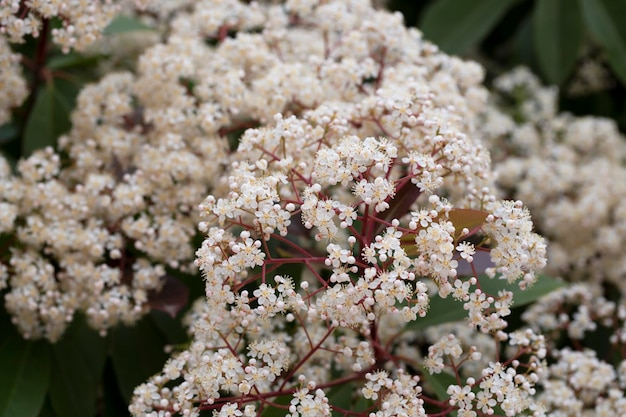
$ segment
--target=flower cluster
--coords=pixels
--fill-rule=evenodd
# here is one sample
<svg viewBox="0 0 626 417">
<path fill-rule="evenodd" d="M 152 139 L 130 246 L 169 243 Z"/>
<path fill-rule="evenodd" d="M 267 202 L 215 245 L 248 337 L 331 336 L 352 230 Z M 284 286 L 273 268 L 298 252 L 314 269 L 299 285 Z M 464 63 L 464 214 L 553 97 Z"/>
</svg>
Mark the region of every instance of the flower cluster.
<svg viewBox="0 0 626 417">
<path fill-rule="evenodd" d="M 11 257 L 2 264 L 9 290 L 5 297 L 5 305 L 24 337 L 58 340 L 76 311 L 83 311 L 91 325 L 102 332 L 119 322 L 132 323 L 149 310 L 151 293 L 172 280 L 166 274 L 166 266 L 183 272 L 193 270 L 194 237 L 199 218 L 195 209 L 199 195 L 206 194 L 220 171 L 220 163 L 205 165 L 204 160 L 222 160 L 227 147 L 226 139 L 216 135 L 205 135 L 198 132 L 186 137 L 143 119 L 149 110 L 135 103 L 135 77 L 127 72 L 106 76 L 97 84 L 87 86 L 80 94 L 71 132 L 60 139 L 61 154 L 49 149 L 38 151 L 18 164 L 18 176 L 12 177 L 7 172 L 1 185 L 3 214 L 0 230 L 11 235 Z"/>
<path fill-rule="evenodd" d="M 537 227 L 550 242 L 548 273 L 562 275 L 569 281 L 590 280 L 598 283 L 607 281 L 624 291 L 626 264 L 621 248 L 626 240 L 626 211 L 623 204 L 623 197 L 626 193 L 626 169 L 623 164 L 626 157 L 625 139 L 620 135 L 614 122 L 606 119 L 557 114 L 555 90 L 540 87 L 536 78 L 526 71 L 520 70 L 495 82 L 505 97 L 513 90 L 519 101 L 515 106 L 520 123 L 516 123 L 512 117 L 496 110 L 485 126 L 485 134 L 500 150 L 495 158 L 495 169 L 499 175 L 498 186 L 508 197 L 519 198 L 533 211 Z"/>
<path fill-rule="evenodd" d="M 555 89 L 541 87 L 536 77 L 523 68 L 497 79 L 494 104 L 486 114 L 484 137 L 491 141 L 499 191 L 508 198 L 520 198 L 531 208 L 536 226 L 549 243 L 547 272 L 574 283 L 541 299 L 524 313 L 523 320 L 546 337 L 549 366 L 539 388 L 539 397 L 553 415 L 573 416 L 588 415 L 618 415 L 624 413 L 623 378 L 625 354 L 626 282 L 626 260 L 621 249 L 626 241 L 626 213 L 623 202 L 626 195 L 626 143 L 613 121 L 594 117 L 578 117 L 558 112 Z"/>
<path fill-rule="evenodd" d="M 121 2 L 112 0 L 102 1 L 71 1 L 47 0 L 23 2 L 12 0 L 0 0 L 0 8 L 3 12 L 0 16 L 0 32 L 10 43 L 19 43 L 24 42 L 25 38 L 31 36 L 35 38 L 39 37 L 42 31 L 48 31 L 51 19 L 58 18 L 62 21 L 62 26 L 51 30 L 53 41 L 67 53 L 70 49 L 82 50 L 99 38 L 102 31 L 121 8 Z"/>
<path fill-rule="evenodd" d="M 592 47 L 588 46 L 583 51 L 572 78 L 569 82 L 565 90 L 566 94 L 571 97 L 582 96 L 588 96 L 592 94 L 607 90 L 615 86 L 615 81 L 611 76 L 606 63 L 600 53 Z"/>
<path fill-rule="evenodd" d="M 26 83 L 21 74 L 19 63 L 19 55 L 13 53 L 5 39 L 0 37 L 0 91 L 2 91 L 2 95 L 0 95 L 0 125 L 5 123 L 10 120 L 10 109 L 19 105 L 25 100 L 27 94 Z"/>
<path fill-rule="evenodd" d="M 49 37 L 65 54 L 73 50 L 84 52 L 102 38 L 103 31 L 116 15 L 122 10 L 127 14 L 132 14 L 149 7 L 151 12 L 157 16 L 157 20 L 166 18 L 168 7 L 160 6 L 151 1 L 119 0 L 87 0 L 83 1 L 73 0 L 36 0 L 30 1 L 0 0 L 0 89 L 3 93 L 0 97 L 0 125 L 10 121 L 10 110 L 21 105 L 30 93 L 35 94 L 39 77 L 50 79 L 49 69 L 44 69 L 44 58 L 50 48 Z M 11 49 L 10 44 L 24 43 L 29 38 L 39 38 L 37 56 L 29 57 L 15 53 Z M 32 91 L 29 92 L 19 63 L 33 71 Z M 124 51 L 129 51 L 129 45 L 137 45 L 136 40 L 125 44 Z M 147 42 L 153 41 L 154 36 L 147 36 Z"/>
<path fill-rule="evenodd" d="M 604 415 L 622 415 L 626 410 L 626 399 L 624 395 L 624 371 L 626 371 L 626 362 L 622 362 L 619 367 L 619 376 L 613 366 L 596 357 L 596 353 L 591 350 L 580 351 L 568 349 L 563 349 L 555 353 L 557 362 L 549 366 L 545 380 L 542 384 L 543 392 L 539 397 L 546 406 L 554 415 L 571 416 L 587 415 L 591 416 Z"/>
<path fill-rule="evenodd" d="M 208 409 L 220 416 L 255 415 L 270 407 L 286 408 L 291 416 L 328 415 L 333 410 L 351 414 L 332 401 L 330 391 L 345 384 L 365 401 L 361 412 L 376 415 L 425 415 L 434 409 L 473 415 L 475 407 L 488 412 L 498 405 L 509 415 L 541 411 L 532 398 L 545 353 L 541 338 L 533 333 L 504 333 L 512 293 L 485 294 L 475 276 L 485 271 L 525 287 L 533 284 L 545 262 L 545 244 L 532 230 L 531 219 L 521 203 L 500 201 L 491 193 L 492 179 L 489 155 L 476 137 L 478 116 L 487 104 L 480 67 L 442 54 L 416 31 L 404 29 L 399 16 L 373 10 L 366 1 L 288 1 L 283 5 L 250 5 L 230 0 L 198 2 L 190 13 L 176 16 L 168 40 L 149 49 L 139 60 L 139 74 L 132 87 L 138 103 L 133 118 L 138 136 L 158 131 L 210 150 L 205 138 L 241 135 L 224 174 L 214 180 L 212 192 L 199 207 L 205 217 L 199 226 L 206 236 L 195 257 L 205 279 L 207 299 L 196 304 L 188 320 L 193 339 L 189 347 L 174 353 L 161 372 L 137 388 L 130 408 L 133 415 L 196 415 Z M 464 381 L 456 371 L 444 400 L 434 400 L 434 392 L 424 393 L 418 357 L 407 357 L 405 326 L 427 315 L 431 299 L 450 297 L 464 302 L 470 326 L 480 330 L 496 346 L 508 343 L 513 351 L 509 357 L 500 354 Z M 75 157 L 87 166 L 94 160 L 74 152 Z M 442 366 L 457 371 L 462 363 L 446 362 Z M 286 407 L 275 400 L 286 395 L 292 398 Z M 481 359 L 474 349 L 465 361 Z M 107 123 L 96 122 L 86 127 L 97 130 Z M 129 139 L 118 144 L 121 153 Z M 204 157 L 212 165 L 217 156 Z"/>
<path fill-rule="evenodd" d="M 626 304 L 621 296 L 617 302 L 604 298 L 601 287 L 587 284 L 575 284 L 568 288 L 558 290 L 541 299 L 524 313 L 523 319 L 537 330 L 545 334 L 548 341 L 548 350 L 551 363 L 540 385 L 540 398 L 550 411 L 566 416 L 591 415 L 619 415 L 626 410 L 626 399 L 624 395 L 626 380 L 626 357 L 623 353 L 626 345 Z M 598 350 L 591 341 L 601 336 L 607 342 L 604 348 L 605 352 Z"/>
</svg>

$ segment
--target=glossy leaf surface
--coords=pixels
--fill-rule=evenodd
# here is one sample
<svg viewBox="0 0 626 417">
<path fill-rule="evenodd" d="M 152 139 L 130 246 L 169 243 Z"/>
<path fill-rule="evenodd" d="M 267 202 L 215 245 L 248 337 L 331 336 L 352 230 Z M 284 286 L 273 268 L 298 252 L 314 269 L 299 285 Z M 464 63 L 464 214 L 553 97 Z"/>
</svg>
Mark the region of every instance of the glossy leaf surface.
<svg viewBox="0 0 626 417">
<path fill-rule="evenodd" d="M 62 339 L 52 346 L 53 356 L 52 371 L 49 395 L 52 407 L 58 417 L 65 417 L 82 416 L 87 417 L 96 415 L 96 403 L 106 357 L 106 339 L 99 336 L 96 331 L 88 327 L 84 319 L 77 317 Z"/>
<path fill-rule="evenodd" d="M 569 0 L 538 0 L 533 10 L 533 34 L 534 46 L 541 69 L 549 82 L 555 84 L 561 84 L 570 73 L 575 63 L 582 44 L 582 21 L 578 4 Z"/>
<path fill-rule="evenodd" d="M 436 44 L 443 50 L 452 54 L 460 54 L 465 52 L 484 38 L 498 22 L 501 17 L 512 7 L 516 0 L 438 0 L 425 13 L 418 27 L 422 30 L 427 38 Z"/>
<path fill-rule="evenodd" d="M 478 277 L 481 289 L 486 293 L 492 295 L 497 295 L 498 291 L 505 290 L 513 292 L 513 307 L 519 307 L 529 304 L 552 291 L 565 285 L 560 281 L 546 276 L 540 276 L 535 284 L 525 290 L 521 290 L 517 283 L 510 284 L 505 280 L 491 279 L 484 275 Z M 463 303 L 454 299 L 450 296 L 444 299 L 437 296 L 433 296 L 430 301 L 430 307 L 427 315 L 412 322 L 407 325 L 407 330 L 416 330 L 425 328 L 429 326 L 462 320 L 467 317 L 467 312 L 463 307 Z"/>
<path fill-rule="evenodd" d="M 608 61 L 611 67 L 623 84 L 626 84 L 626 30 L 619 24 L 626 12 L 626 6 L 624 0 L 580 0 L 581 10 L 587 27 L 597 40 L 605 49 Z"/>
<path fill-rule="evenodd" d="M 49 346 L 43 342 L 26 341 L 16 334 L 11 332 L 10 334 L 3 333 L 3 341 L 0 348 L 0 417 L 34 417 L 38 415 L 43 406 L 50 378 L 50 357 Z"/>
</svg>

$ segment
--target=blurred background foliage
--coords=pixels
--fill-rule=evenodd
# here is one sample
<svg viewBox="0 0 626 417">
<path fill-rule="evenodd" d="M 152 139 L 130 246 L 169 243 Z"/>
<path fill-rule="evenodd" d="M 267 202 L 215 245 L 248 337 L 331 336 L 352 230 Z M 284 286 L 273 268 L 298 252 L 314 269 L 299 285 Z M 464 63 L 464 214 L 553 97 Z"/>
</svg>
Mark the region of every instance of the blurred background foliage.
<svg viewBox="0 0 626 417">
<path fill-rule="evenodd" d="M 516 66 L 526 66 L 541 77 L 545 84 L 559 86 L 560 108 L 578 115 L 597 115 L 615 119 L 621 131 L 626 133 L 626 0 L 389 0 L 387 7 L 403 13 L 407 25 L 417 27 L 445 52 L 476 60 L 486 67 L 488 84 L 495 77 Z"/>
</svg>

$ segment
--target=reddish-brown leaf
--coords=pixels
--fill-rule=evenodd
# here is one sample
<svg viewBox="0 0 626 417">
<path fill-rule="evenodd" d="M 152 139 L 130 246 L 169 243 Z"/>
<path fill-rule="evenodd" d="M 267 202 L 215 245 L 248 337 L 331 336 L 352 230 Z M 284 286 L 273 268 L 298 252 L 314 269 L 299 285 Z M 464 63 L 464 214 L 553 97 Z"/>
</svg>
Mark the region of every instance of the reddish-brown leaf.
<svg viewBox="0 0 626 417">
<path fill-rule="evenodd" d="M 154 310 L 162 311 L 168 314 L 173 318 L 175 318 L 180 310 L 187 304 L 189 296 L 189 290 L 186 285 L 182 283 L 179 279 L 173 276 L 167 274 L 163 276 L 164 284 L 160 292 L 153 291 L 149 294 L 148 301 L 148 305 Z"/>
<path fill-rule="evenodd" d="M 394 219 L 399 219 L 409 212 L 411 206 L 421 194 L 421 192 L 411 181 L 407 181 L 396 189 L 396 195 L 392 198 L 388 198 L 387 201 L 390 207 L 384 212 L 380 213 L 379 218 L 383 219 L 390 222 Z M 384 225 L 380 224 L 375 233 L 378 234 L 384 229 Z"/>
<path fill-rule="evenodd" d="M 466 228 L 470 231 L 470 233 L 474 232 L 483 225 L 488 214 L 487 212 L 479 210 L 456 208 L 450 211 L 447 218 L 452 222 L 455 228 L 455 240 L 459 238 L 463 229 Z"/>
</svg>

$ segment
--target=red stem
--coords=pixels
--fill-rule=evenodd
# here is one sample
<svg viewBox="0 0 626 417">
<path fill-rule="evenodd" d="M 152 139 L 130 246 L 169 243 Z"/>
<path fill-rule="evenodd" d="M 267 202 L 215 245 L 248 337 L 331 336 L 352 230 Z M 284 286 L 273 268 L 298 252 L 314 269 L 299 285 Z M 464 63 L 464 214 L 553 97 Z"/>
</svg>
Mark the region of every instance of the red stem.
<svg viewBox="0 0 626 417">
<path fill-rule="evenodd" d="M 30 92 L 28 101 L 25 107 L 25 113 L 23 117 L 22 130 L 24 130 L 35 103 L 37 92 L 41 83 L 45 78 L 44 73 L 47 55 L 49 36 L 49 27 L 50 23 L 48 19 L 42 19 L 42 26 L 35 56 L 31 66 L 32 74 L 32 81 L 30 85 Z"/>
</svg>

